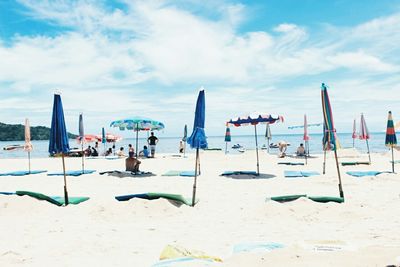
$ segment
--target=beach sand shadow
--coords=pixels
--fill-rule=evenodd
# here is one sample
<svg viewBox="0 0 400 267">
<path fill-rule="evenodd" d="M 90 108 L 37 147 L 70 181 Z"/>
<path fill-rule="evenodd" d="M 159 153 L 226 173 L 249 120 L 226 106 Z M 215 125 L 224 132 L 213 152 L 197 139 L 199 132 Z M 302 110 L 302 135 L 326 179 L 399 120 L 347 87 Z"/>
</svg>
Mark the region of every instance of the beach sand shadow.
<svg viewBox="0 0 400 267">
<path fill-rule="evenodd" d="M 270 179 L 276 177 L 276 175 L 260 173 L 257 177 L 257 175 L 245 174 L 237 174 L 229 175 L 225 175 L 223 176 L 227 178 L 238 179 L 250 180 L 257 179 Z"/>
</svg>

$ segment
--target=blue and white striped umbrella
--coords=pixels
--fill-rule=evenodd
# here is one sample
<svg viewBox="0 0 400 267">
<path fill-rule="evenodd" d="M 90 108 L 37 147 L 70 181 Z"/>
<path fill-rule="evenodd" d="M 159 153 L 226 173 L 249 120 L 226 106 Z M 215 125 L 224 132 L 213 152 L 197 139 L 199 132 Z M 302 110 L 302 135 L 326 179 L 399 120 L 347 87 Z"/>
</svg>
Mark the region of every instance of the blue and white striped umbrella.
<svg viewBox="0 0 400 267">
<path fill-rule="evenodd" d="M 121 120 L 118 120 L 111 122 L 110 127 L 117 127 L 121 130 L 125 130 L 144 131 L 161 130 L 165 128 L 164 124 L 161 122 L 147 118 L 141 117 L 134 117 L 130 118 Z"/>
</svg>

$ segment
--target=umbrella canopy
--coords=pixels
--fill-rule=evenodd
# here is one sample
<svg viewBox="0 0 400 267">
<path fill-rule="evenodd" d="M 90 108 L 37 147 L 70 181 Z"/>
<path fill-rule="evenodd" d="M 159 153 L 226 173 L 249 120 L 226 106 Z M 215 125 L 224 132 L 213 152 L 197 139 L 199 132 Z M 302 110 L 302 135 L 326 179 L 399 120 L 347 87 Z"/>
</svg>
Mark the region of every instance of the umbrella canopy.
<svg viewBox="0 0 400 267">
<path fill-rule="evenodd" d="M 337 155 L 337 150 L 339 147 L 339 145 L 336 134 L 336 130 L 334 127 L 333 117 L 330 102 L 328 93 L 326 85 L 322 82 L 321 89 L 321 94 L 322 106 L 324 121 L 324 126 L 323 147 L 324 151 L 328 150 L 332 150 L 334 151 L 337 169 L 339 182 L 339 189 L 340 197 L 344 198 L 344 193 L 343 193 L 341 180 L 338 160 Z M 324 174 L 325 172 L 325 159 L 324 161 Z M 323 154 L 326 155 L 326 153 Z"/>
<path fill-rule="evenodd" d="M 355 139 L 357 138 L 356 125 L 356 119 L 354 119 L 353 123 L 353 127 L 352 138 Z"/>
<path fill-rule="evenodd" d="M 266 128 L 265 138 L 268 140 L 271 140 L 272 138 L 272 136 L 269 123 L 265 124 L 267 125 Z"/>
<path fill-rule="evenodd" d="M 184 132 L 183 136 L 182 141 L 186 142 L 187 140 L 187 125 L 185 124 L 184 128 Z"/>
<path fill-rule="evenodd" d="M 120 136 L 109 133 L 105 133 L 103 138 L 103 134 L 101 135 L 97 135 L 96 134 L 95 139 L 99 141 L 103 141 L 103 139 L 104 137 L 107 143 L 112 143 L 121 141 L 123 138 Z"/>
<path fill-rule="evenodd" d="M 24 150 L 27 152 L 31 152 L 33 150 L 33 146 L 31 142 L 31 138 L 30 127 L 29 121 L 26 117 L 25 122 L 25 139 Z"/>
<path fill-rule="evenodd" d="M 101 142 L 104 144 L 107 142 L 106 137 L 104 126 L 102 129 Z"/>
<path fill-rule="evenodd" d="M 365 119 L 363 114 L 361 114 L 360 127 L 359 139 L 362 140 L 366 140 L 370 139 L 370 135 L 366 124 Z"/>
<path fill-rule="evenodd" d="M 397 145 L 397 140 L 395 131 L 394 124 L 391 111 L 389 111 L 388 115 L 387 128 L 386 132 L 385 145 L 389 147 L 393 147 Z"/>
<path fill-rule="evenodd" d="M 79 140 L 85 141 L 84 140 L 84 131 L 83 120 L 83 116 L 82 112 L 79 116 L 79 137 L 78 135 Z"/>
<path fill-rule="evenodd" d="M 305 113 L 304 118 L 304 129 L 303 140 L 305 141 L 309 141 L 310 138 L 308 134 L 308 131 L 307 118 Z"/>
<path fill-rule="evenodd" d="M 125 130 L 125 129 L 129 130 L 140 131 L 146 131 L 161 130 L 165 128 L 164 124 L 161 122 L 147 118 L 141 117 L 133 117 L 131 118 L 114 121 L 110 124 L 110 127 L 117 127 L 121 130 Z"/>
<path fill-rule="evenodd" d="M 195 116 L 194 120 L 193 131 L 191 135 L 187 140 L 187 142 L 190 146 L 192 148 L 207 148 L 208 144 L 207 143 L 206 137 L 204 129 L 205 123 L 205 94 L 203 89 L 199 93 L 197 100 L 195 112 Z"/>
<path fill-rule="evenodd" d="M 225 135 L 225 140 L 224 138 L 225 142 L 231 142 L 231 138 L 230 129 L 227 125 Z"/>
<path fill-rule="evenodd" d="M 51 127 L 49 145 L 48 151 L 52 155 L 59 153 L 67 153 L 70 151 L 67 132 L 65 122 L 62 103 L 60 95 L 55 94 L 54 97 L 53 109 Z"/>
<path fill-rule="evenodd" d="M 68 153 L 70 150 L 68 140 L 68 136 L 65 124 L 65 122 L 62 103 L 60 95 L 56 94 L 54 96 L 53 110 L 50 134 L 49 147 L 48 151 L 52 155 L 59 153 L 61 153 L 62 157 L 64 177 L 64 191 L 65 205 L 68 205 L 69 202 L 68 197 L 66 177 L 65 168 L 64 153 Z"/>
<path fill-rule="evenodd" d="M 83 134 L 83 138 L 82 136 L 78 136 L 76 139 L 77 142 L 81 144 L 82 143 L 89 143 L 94 142 L 99 140 L 96 135 L 88 134 L 84 135 Z M 100 139 L 101 141 L 101 138 Z"/>
<path fill-rule="evenodd" d="M 337 137 L 336 132 L 336 128 L 335 130 L 334 125 L 332 113 L 329 97 L 326 85 L 322 82 L 321 91 L 322 104 L 324 121 L 323 150 L 332 150 L 336 151 L 340 146 Z"/>
</svg>

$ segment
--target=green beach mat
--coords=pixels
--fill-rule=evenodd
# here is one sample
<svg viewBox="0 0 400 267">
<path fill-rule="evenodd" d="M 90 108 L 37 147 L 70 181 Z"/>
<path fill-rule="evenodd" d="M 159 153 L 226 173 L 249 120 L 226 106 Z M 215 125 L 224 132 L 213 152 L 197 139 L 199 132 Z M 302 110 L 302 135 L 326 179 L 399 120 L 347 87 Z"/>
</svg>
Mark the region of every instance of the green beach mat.
<svg viewBox="0 0 400 267">
<path fill-rule="evenodd" d="M 272 200 L 277 202 L 281 202 L 281 203 L 293 201 L 298 199 L 301 197 L 306 197 L 311 200 L 316 202 L 323 203 L 331 202 L 342 203 L 344 202 L 344 198 L 339 197 L 323 196 L 308 196 L 304 194 L 301 194 L 297 195 L 287 195 L 271 197 L 266 199 L 266 201 Z"/>
<path fill-rule="evenodd" d="M 64 197 L 56 196 L 51 197 L 40 193 L 28 191 L 16 191 L 16 194 L 20 196 L 29 196 L 35 198 L 39 200 L 44 200 L 49 202 L 58 206 L 61 206 L 65 204 L 65 202 Z M 88 200 L 90 198 L 88 197 L 69 197 L 68 200 L 69 200 L 69 204 L 73 204 L 75 205 Z"/>
<path fill-rule="evenodd" d="M 360 162 L 354 161 L 356 162 L 341 162 L 341 165 L 343 166 L 347 166 L 362 165 L 370 165 L 370 163 L 368 162 Z"/>
<path fill-rule="evenodd" d="M 119 201 L 127 201 L 133 198 L 139 198 L 143 199 L 152 200 L 162 198 L 169 200 L 175 201 L 186 205 L 191 206 L 192 204 L 192 200 L 190 199 L 185 198 L 181 195 L 177 194 L 164 193 L 154 192 L 149 192 L 151 193 L 133 194 L 120 196 L 116 196 L 115 199 Z M 198 200 L 196 200 L 197 204 Z"/>
</svg>

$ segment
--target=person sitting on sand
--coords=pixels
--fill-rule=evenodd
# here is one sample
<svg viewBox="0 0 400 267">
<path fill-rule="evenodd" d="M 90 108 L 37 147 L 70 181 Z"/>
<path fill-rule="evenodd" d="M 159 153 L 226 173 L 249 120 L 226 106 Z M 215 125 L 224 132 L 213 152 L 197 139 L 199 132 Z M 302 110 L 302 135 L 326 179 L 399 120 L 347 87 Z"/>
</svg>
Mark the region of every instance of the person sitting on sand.
<svg viewBox="0 0 400 267">
<path fill-rule="evenodd" d="M 287 144 L 285 141 L 281 141 L 278 143 L 279 151 L 280 151 L 278 155 L 279 158 L 284 158 L 286 156 Z"/>
<path fill-rule="evenodd" d="M 143 150 L 140 151 L 139 154 L 140 157 L 148 158 L 149 156 L 149 151 L 147 146 L 145 146 L 144 145 Z"/>
<path fill-rule="evenodd" d="M 126 164 L 126 171 L 137 172 L 139 172 L 139 166 L 141 163 L 142 162 L 135 158 L 132 158 L 128 157 L 125 162 Z"/>
<path fill-rule="evenodd" d="M 104 154 L 104 156 L 111 156 L 113 152 L 112 153 L 112 148 L 109 148 Z"/>
<path fill-rule="evenodd" d="M 303 145 L 303 144 L 302 142 L 298 148 L 297 147 L 296 155 L 299 156 L 305 156 L 305 149 Z"/>
<path fill-rule="evenodd" d="M 90 155 L 91 157 L 92 152 L 90 144 L 87 149 L 84 150 L 84 155 L 89 157 Z"/>
<path fill-rule="evenodd" d="M 91 156 L 95 157 L 99 156 L 98 151 L 93 147 L 92 146 L 92 151 Z"/>
<path fill-rule="evenodd" d="M 179 146 L 179 153 L 183 153 L 184 152 L 184 148 L 183 141 L 180 141 Z"/>
<path fill-rule="evenodd" d="M 126 155 L 124 153 L 124 148 L 122 147 L 121 146 L 118 152 L 117 151 L 117 156 L 120 157 L 126 157 Z"/>
</svg>

